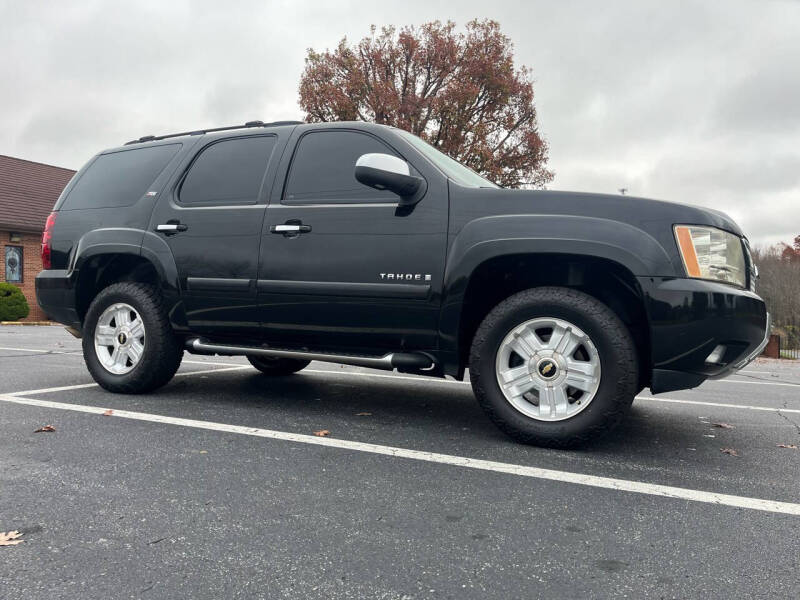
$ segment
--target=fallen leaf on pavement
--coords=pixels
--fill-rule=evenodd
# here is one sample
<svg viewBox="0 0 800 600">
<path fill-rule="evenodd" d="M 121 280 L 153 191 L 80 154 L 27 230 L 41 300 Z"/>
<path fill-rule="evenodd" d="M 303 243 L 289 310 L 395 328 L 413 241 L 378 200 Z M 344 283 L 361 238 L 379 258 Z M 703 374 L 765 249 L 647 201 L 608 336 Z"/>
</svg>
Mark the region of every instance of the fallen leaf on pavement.
<svg viewBox="0 0 800 600">
<path fill-rule="evenodd" d="M 321 430 L 317 431 L 312 432 L 315 436 L 322 437 L 328 436 L 331 432 L 328 430 Z"/>
<path fill-rule="evenodd" d="M 20 544 L 25 540 L 17 539 L 23 535 L 20 532 L 15 530 L 15 531 L 4 532 L 0 532 L 0 546 L 10 546 Z"/>
<path fill-rule="evenodd" d="M 103 416 L 112 416 L 113 414 L 113 410 L 111 409 L 107 409 L 107 410 L 103 412 Z"/>
<path fill-rule="evenodd" d="M 777 447 L 781 448 L 794 449 L 799 449 L 799 447 L 797 445 L 793 444 L 777 444 Z"/>
<path fill-rule="evenodd" d="M 729 455 L 734 456 L 739 456 L 738 452 L 734 449 L 730 448 L 722 448 L 721 451 L 722 452 Z"/>
<path fill-rule="evenodd" d="M 355 416 L 370 416 L 373 414 L 370 412 L 360 412 L 355 414 L 357 415 Z"/>
<path fill-rule="evenodd" d="M 727 423 L 721 422 L 719 423 L 713 423 L 713 427 L 724 429 L 732 429 L 736 427 Z"/>
<path fill-rule="evenodd" d="M 44 426 L 39 428 L 34 431 L 35 433 L 44 432 L 55 432 L 56 430 L 54 426 L 52 425 L 46 425 Z"/>
</svg>

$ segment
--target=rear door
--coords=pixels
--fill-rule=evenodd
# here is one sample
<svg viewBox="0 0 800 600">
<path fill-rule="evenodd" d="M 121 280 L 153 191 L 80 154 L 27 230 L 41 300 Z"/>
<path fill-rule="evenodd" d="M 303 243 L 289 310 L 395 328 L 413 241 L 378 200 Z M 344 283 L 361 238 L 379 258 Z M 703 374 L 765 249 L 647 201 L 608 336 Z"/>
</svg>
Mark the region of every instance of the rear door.
<svg viewBox="0 0 800 600">
<path fill-rule="evenodd" d="M 259 302 L 265 339 L 272 344 L 358 351 L 435 349 L 442 275 L 444 269 L 448 208 L 446 179 L 425 165 L 415 164 L 392 141 L 363 130 L 326 127 L 295 132 L 299 138 L 292 153 L 287 152 L 274 188 L 263 230 L 259 274 Z M 355 163 L 362 154 L 387 153 L 408 161 L 414 174 L 421 175 L 427 180 L 427 194 L 413 207 L 400 207 L 398 195 L 364 186 L 354 178 Z"/>
<path fill-rule="evenodd" d="M 256 282 L 262 222 L 264 216 L 266 191 L 269 187 L 272 158 L 279 152 L 281 141 L 277 134 L 265 134 L 213 139 L 203 145 L 153 212 L 150 228 L 166 241 L 175 260 L 182 299 L 187 317 L 187 326 L 194 332 L 205 333 L 220 337 L 258 337 L 259 326 L 256 305 Z"/>
</svg>

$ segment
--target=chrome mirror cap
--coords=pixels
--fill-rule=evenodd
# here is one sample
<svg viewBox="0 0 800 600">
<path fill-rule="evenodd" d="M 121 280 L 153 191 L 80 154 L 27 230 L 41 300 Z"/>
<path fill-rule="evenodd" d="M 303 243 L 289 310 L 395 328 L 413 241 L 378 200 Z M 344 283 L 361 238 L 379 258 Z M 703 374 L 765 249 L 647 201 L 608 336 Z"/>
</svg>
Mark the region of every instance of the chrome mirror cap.
<svg viewBox="0 0 800 600">
<path fill-rule="evenodd" d="M 407 162 L 397 157 L 388 154 L 380 153 L 368 153 L 359 157 L 356 163 L 356 167 L 366 167 L 395 174 L 409 176 L 410 172 L 409 166 Z"/>
</svg>

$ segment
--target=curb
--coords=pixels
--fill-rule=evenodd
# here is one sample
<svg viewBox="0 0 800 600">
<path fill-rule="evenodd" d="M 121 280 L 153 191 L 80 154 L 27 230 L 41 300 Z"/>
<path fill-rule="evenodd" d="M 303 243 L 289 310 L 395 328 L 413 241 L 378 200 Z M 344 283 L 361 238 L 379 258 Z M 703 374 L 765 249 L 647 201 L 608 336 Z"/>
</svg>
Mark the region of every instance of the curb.
<svg viewBox="0 0 800 600">
<path fill-rule="evenodd" d="M 55 325 L 55 323 L 50 321 L 0 321 L 0 325 L 5 326 L 48 326 Z"/>
</svg>

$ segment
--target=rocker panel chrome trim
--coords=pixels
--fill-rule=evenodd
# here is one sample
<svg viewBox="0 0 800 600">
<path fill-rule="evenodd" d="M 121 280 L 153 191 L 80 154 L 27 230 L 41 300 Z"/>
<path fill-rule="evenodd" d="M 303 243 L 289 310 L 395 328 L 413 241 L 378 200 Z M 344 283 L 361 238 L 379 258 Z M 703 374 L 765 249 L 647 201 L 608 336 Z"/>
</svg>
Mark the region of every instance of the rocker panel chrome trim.
<svg viewBox="0 0 800 600">
<path fill-rule="evenodd" d="M 201 352 L 234 355 L 255 355 L 312 360 L 367 367 L 386 370 L 391 370 L 399 366 L 396 362 L 406 362 L 410 359 L 419 358 L 420 362 L 419 369 L 430 368 L 434 363 L 427 355 L 410 353 L 390 353 L 380 357 L 375 357 L 331 354 L 257 347 L 231 345 L 210 343 L 198 338 L 193 338 L 188 340 L 186 344 L 189 349 Z"/>
</svg>

